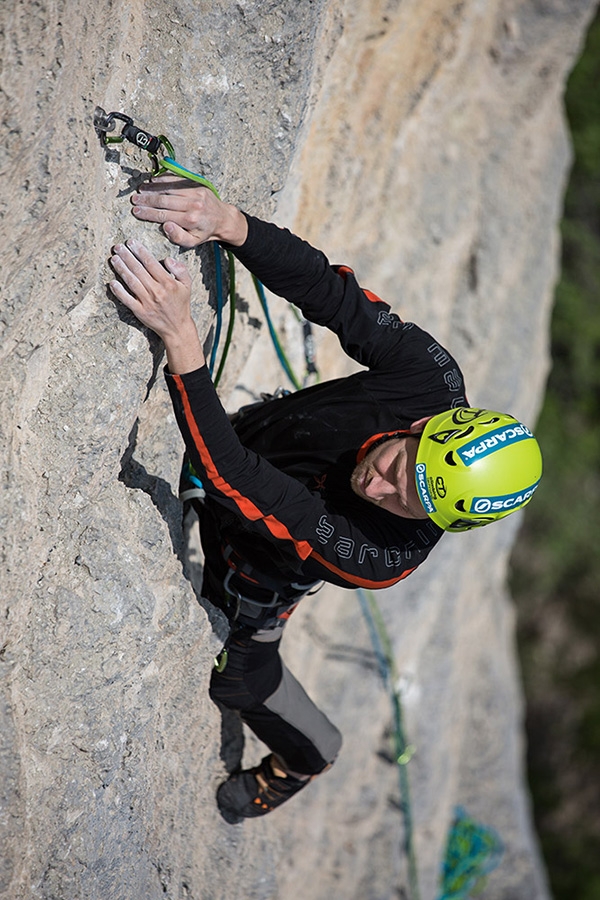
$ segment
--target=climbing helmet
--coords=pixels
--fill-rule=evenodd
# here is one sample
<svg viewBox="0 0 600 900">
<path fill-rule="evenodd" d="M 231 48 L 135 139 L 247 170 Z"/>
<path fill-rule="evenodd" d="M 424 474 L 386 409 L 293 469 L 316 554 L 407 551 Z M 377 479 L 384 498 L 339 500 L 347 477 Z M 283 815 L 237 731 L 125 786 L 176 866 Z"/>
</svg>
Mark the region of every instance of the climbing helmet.
<svg viewBox="0 0 600 900">
<path fill-rule="evenodd" d="M 443 412 L 431 418 L 426 424 L 418 445 L 415 474 L 418 494 L 428 516 L 445 531 L 466 531 L 505 517 L 527 504 L 538 486 L 542 473 L 542 459 L 539 445 L 529 428 L 510 415 L 485 409 L 462 407 Z"/>
</svg>

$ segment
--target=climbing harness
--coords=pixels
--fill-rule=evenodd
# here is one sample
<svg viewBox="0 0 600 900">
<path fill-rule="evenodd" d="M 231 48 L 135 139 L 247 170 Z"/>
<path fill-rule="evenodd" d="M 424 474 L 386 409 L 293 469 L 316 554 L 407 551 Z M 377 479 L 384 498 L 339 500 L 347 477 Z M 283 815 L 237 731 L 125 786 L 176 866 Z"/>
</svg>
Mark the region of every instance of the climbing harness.
<svg viewBox="0 0 600 900">
<path fill-rule="evenodd" d="M 148 153 L 152 164 L 152 176 L 169 173 L 175 174 L 208 188 L 220 200 L 218 190 L 207 178 L 186 168 L 176 161 L 173 145 L 164 134 L 154 135 L 136 125 L 131 117 L 119 112 L 108 112 L 97 106 L 94 115 L 94 127 L 103 146 L 121 143 L 126 140 Z M 311 324 L 302 318 L 306 372 L 302 383 L 293 371 L 272 322 L 263 285 L 256 277 L 252 276 L 254 286 L 265 317 L 268 329 L 278 360 L 296 390 L 304 386 L 314 377 L 318 381 L 319 375 L 315 362 L 314 343 Z M 219 384 L 231 344 L 235 318 L 235 257 L 231 251 L 225 250 L 228 262 L 229 298 L 229 322 L 220 361 L 214 380 L 215 386 Z M 222 328 L 223 298 L 223 281 L 221 259 L 221 247 L 213 241 L 214 248 L 217 309 L 214 340 L 208 365 L 209 371 L 213 375 Z M 120 134 L 112 134 L 118 123 L 123 123 Z"/>
<path fill-rule="evenodd" d="M 227 665 L 228 659 L 228 651 L 225 647 L 215 658 L 214 661 L 214 667 L 217 673 L 221 674 L 225 669 Z"/>
<path fill-rule="evenodd" d="M 270 579 L 261 572 L 256 572 L 252 566 L 238 555 L 228 544 L 222 548 L 222 555 L 228 566 L 228 570 L 223 583 L 224 594 L 231 606 L 227 612 L 231 621 L 247 625 L 256 625 L 262 629 L 274 627 L 287 620 L 302 598 L 322 587 L 323 581 L 312 581 L 308 583 L 296 583 L 286 584 L 282 593 L 282 585 L 274 579 Z"/>
</svg>

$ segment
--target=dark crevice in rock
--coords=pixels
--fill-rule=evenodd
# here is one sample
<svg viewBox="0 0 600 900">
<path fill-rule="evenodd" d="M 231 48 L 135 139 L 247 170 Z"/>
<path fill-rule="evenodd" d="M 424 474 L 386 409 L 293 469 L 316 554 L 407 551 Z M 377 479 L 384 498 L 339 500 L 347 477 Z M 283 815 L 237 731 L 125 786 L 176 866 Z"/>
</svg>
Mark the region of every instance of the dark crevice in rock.
<svg viewBox="0 0 600 900">
<path fill-rule="evenodd" d="M 184 567 L 184 553 L 183 534 L 181 524 L 181 516 L 182 510 L 180 501 L 173 493 L 170 485 L 164 478 L 148 473 L 145 467 L 134 458 L 140 419 L 136 419 L 129 435 L 128 446 L 121 458 L 121 469 L 118 480 L 133 490 L 140 490 L 147 494 L 167 525 L 174 553 Z"/>
</svg>

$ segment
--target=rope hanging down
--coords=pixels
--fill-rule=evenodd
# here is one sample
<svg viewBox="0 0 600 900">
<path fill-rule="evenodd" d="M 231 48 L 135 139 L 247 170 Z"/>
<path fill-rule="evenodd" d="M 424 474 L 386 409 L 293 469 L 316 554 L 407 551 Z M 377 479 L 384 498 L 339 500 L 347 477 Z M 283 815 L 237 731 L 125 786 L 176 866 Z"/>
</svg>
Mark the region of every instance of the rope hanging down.
<svg viewBox="0 0 600 900">
<path fill-rule="evenodd" d="M 407 764 L 415 753 L 415 747 L 406 741 L 400 695 L 397 689 L 398 675 L 392 648 L 382 615 L 373 592 L 357 589 L 356 593 L 369 633 L 382 680 L 388 691 L 392 706 L 395 753 L 400 785 L 401 808 L 404 821 L 404 848 L 408 861 L 408 871 L 411 900 L 419 900 L 419 892 L 413 829 L 413 820 L 407 770 Z M 503 853 L 502 842 L 494 830 L 477 822 L 461 807 L 456 807 L 452 825 L 448 832 L 445 857 L 441 873 L 441 893 L 437 900 L 467 900 L 479 894 L 485 885 L 488 875 L 500 863 Z"/>
<path fill-rule="evenodd" d="M 415 751 L 415 747 L 406 742 L 400 696 L 397 688 L 398 676 L 392 649 L 383 618 L 373 593 L 359 588 L 355 591 L 367 626 L 378 665 L 380 676 L 389 694 L 392 706 L 395 759 L 398 769 L 400 792 L 400 804 L 404 822 L 404 848 L 408 863 L 408 875 L 410 890 L 410 900 L 420 899 L 414 841 L 413 821 L 407 766 Z"/>
</svg>

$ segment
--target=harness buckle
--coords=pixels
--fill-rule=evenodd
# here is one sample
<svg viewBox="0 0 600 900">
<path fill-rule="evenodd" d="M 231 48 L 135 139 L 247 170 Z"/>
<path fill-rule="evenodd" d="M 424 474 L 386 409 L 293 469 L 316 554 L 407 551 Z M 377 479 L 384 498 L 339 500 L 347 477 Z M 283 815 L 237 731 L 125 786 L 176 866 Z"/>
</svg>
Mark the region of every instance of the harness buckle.
<svg viewBox="0 0 600 900">
<path fill-rule="evenodd" d="M 231 582 L 232 577 L 236 574 L 236 569 L 230 568 L 225 577 L 224 582 L 224 588 L 225 592 L 237 600 L 237 607 L 236 618 L 242 603 L 249 604 L 260 609 L 271 609 L 279 605 L 280 593 L 274 592 L 270 601 L 265 602 L 249 598 L 241 594 L 240 592 Z"/>
</svg>

